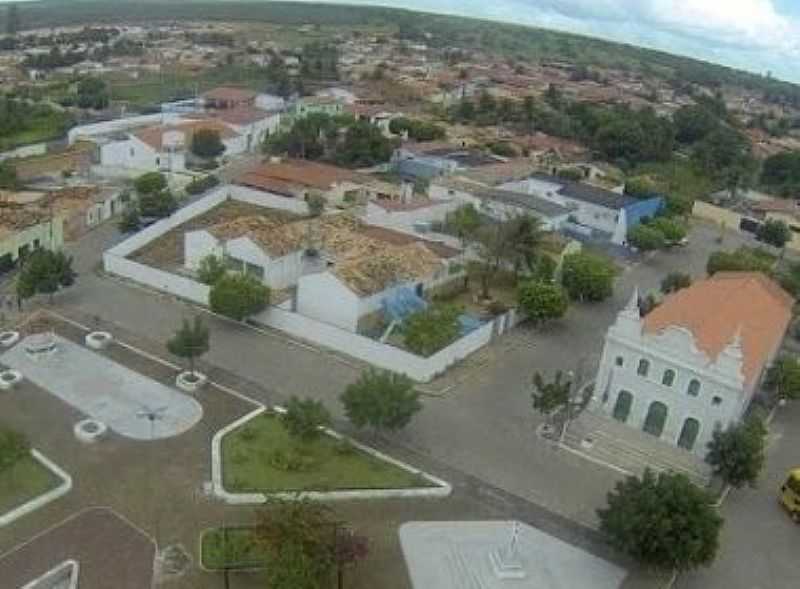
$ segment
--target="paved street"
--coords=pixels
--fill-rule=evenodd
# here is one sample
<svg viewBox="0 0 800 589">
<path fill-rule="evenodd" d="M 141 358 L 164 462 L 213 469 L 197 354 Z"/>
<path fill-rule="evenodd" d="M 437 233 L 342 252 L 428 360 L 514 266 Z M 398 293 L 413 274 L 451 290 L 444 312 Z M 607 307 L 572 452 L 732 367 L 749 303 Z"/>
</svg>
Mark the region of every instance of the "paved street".
<svg viewBox="0 0 800 589">
<path fill-rule="evenodd" d="M 725 519 L 720 554 L 711 567 L 682 577 L 677 584 L 678 589 L 706 589 L 712 587 L 723 589 L 784 589 L 800 586 L 800 566 L 796 555 L 800 531 L 778 502 L 778 488 L 786 480 L 787 471 L 800 465 L 800 404 L 796 403 L 779 409 L 770 428 L 768 456 L 767 464 L 756 489 L 747 488 L 731 492 L 721 511 Z"/>
</svg>

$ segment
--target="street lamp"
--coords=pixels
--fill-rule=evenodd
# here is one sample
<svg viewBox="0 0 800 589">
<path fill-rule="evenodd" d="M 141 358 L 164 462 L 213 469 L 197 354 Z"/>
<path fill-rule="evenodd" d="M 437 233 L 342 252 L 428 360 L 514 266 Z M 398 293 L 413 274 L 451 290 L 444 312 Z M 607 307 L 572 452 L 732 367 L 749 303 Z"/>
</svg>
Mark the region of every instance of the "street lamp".
<svg viewBox="0 0 800 589">
<path fill-rule="evenodd" d="M 165 406 L 153 409 L 143 404 L 141 410 L 136 413 L 137 419 L 146 419 L 149 423 L 149 441 L 153 443 L 155 435 L 155 423 L 164 419 L 164 412 L 169 408 Z M 148 466 L 148 485 L 151 496 L 151 500 L 155 501 L 155 494 L 153 487 L 153 477 L 155 454 L 150 447 L 151 457 Z M 154 530 L 154 535 L 156 546 L 156 555 L 158 558 L 159 546 L 159 532 L 158 517 L 156 505 L 154 501 L 152 509 L 152 513 Z"/>
</svg>

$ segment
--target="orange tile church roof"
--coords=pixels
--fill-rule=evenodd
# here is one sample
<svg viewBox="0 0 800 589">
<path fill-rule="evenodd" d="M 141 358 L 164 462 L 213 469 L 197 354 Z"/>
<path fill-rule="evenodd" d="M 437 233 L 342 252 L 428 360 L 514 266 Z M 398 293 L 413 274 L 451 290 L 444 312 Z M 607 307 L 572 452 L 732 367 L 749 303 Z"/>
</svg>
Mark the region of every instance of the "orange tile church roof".
<svg viewBox="0 0 800 589">
<path fill-rule="evenodd" d="M 794 299 L 774 282 L 760 273 L 720 272 L 710 278 L 700 281 L 670 296 L 644 319 L 644 332 L 655 333 L 672 326 L 683 327 L 691 332 L 699 350 L 703 351 L 712 361 L 739 335 L 743 354 L 743 372 L 746 384 L 757 379 L 773 351 L 777 349 L 791 321 Z"/>
</svg>

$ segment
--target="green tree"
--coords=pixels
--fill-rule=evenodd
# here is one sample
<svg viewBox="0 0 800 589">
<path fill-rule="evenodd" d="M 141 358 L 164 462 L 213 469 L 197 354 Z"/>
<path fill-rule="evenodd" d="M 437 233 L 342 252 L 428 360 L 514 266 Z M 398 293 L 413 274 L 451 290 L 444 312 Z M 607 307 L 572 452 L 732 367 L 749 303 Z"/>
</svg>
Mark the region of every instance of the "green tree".
<svg viewBox="0 0 800 589">
<path fill-rule="evenodd" d="M 149 217 L 163 218 L 172 214 L 178 207 L 177 201 L 172 193 L 168 190 L 162 190 L 157 192 L 142 194 L 139 198 L 139 211 L 142 216 Z"/>
<path fill-rule="evenodd" d="M 0 189 L 9 190 L 19 190 L 20 184 L 17 174 L 16 168 L 8 161 L 0 162 Z"/>
<path fill-rule="evenodd" d="M 406 376 L 388 371 L 380 371 L 370 368 L 362 373 L 357 381 L 348 386 L 340 398 L 344 406 L 347 417 L 358 428 L 369 426 L 376 432 L 384 430 L 394 431 L 406 427 L 412 418 L 422 407 L 418 394 L 414 389 L 413 381 Z"/>
<path fill-rule="evenodd" d="M 770 190 L 776 192 L 782 196 L 790 196 L 800 190 L 800 151 L 791 151 L 777 154 L 767 157 L 763 163 L 761 178 L 761 182 Z"/>
<path fill-rule="evenodd" d="M 800 362 L 794 357 L 787 355 L 783 355 L 777 359 L 767 371 L 764 385 L 766 389 L 775 392 L 779 398 L 796 399 L 800 398 Z"/>
<path fill-rule="evenodd" d="M 785 222 L 778 220 L 768 219 L 760 226 L 757 232 L 758 239 L 763 242 L 778 248 L 782 248 L 792 237 L 791 231 L 789 227 Z"/>
<path fill-rule="evenodd" d="M 689 274 L 678 272 L 671 272 L 662 280 L 660 289 L 663 294 L 667 294 L 674 293 L 682 289 L 690 286 L 692 282 L 691 277 Z"/>
<path fill-rule="evenodd" d="M 125 233 L 137 231 L 141 225 L 141 218 L 139 208 L 135 203 L 129 203 L 123 212 L 118 223 L 119 232 Z"/>
<path fill-rule="evenodd" d="M 467 204 L 446 215 L 445 225 L 451 228 L 464 245 L 470 236 L 474 235 L 481 224 L 481 216 L 472 204 Z"/>
<path fill-rule="evenodd" d="M 265 571 L 269 587 L 276 589 L 322 589 L 327 586 L 334 571 L 335 561 L 333 534 L 335 524 L 330 508 L 323 504 L 305 498 L 294 500 L 269 499 L 266 507 L 259 511 L 255 534 L 258 541 L 265 551 L 266 561 Z"/>
<path fill-rule="evenodd" d="M 77 104 L 79 108 L 100 110 L 109 107 L 110 96 L 106 82 L 98 78 L 90 77 L 86 77 L 79 81 L 77 87 Z"/>
<path fill-rule="evenodd" d="M 625 194 L 638 198 L 648 198 L 653 196 L 656 191 L 656 184 L 649 176 L 636 176 L 627 178 L 624 189 Z"/>
<path fill-rule="evenodd" d="M 215 312 L 226 316 L 238 321 L 242 321 L 246 318 L 265 309 L 269 303 L 270 291 L 268 287 L 262 284 L 252 276 L 233 273 L 222 276 L 211 288 L 209 299 L 211 309 Z"/>
<path fill-rule="evenodd" d="M 292 395 L 286 406 L 286 412 L 282 417 L 281 422 L 291 437 L 306 443 L 312 442 L 318 438 L 321 432 L 320 428 L 329 426 L 331 422 L 331 415 L 325 406 L 319 401 L 311 399 L 301 399 Z"/>
<path fill-rule="evenodd" d="M 23 261 L 22 268 L 17 278 L 16 289 L 19 300 L 25 300 L 37 294 L 47 294 L 51 296 L 61 288 L 65 288 L 73 285 L 77 275 L 72 268 L 72 258 L 67 256 L 62 251 L 54 252 L 38 248 Z"/>
<path fill-rule="evenodd" d="M 612 262 L 605 258 L 592 254 L 582 252 L 565 256 L 562 268 L 562 284 L 571 298 L 583 301 L 603 301 L 613 293 L 613 284 L 616 271 Z"/>
<path fill-rule="evenodd" d="M 221 139 L 220 134 L 217 130 L 211 129 L 206 129 L 200 128 L 192 135 L 191 142 L 191 150 L 194 155 L 201 158 L 212 159 L 224 153 L 226 148 Z"/>
<path fill-rule="evenodd" d="M 167 341 L 167 348 L 170 353 L 178 357 L 187 359 L 189 363 L 190 374 L 195 375 L 195 360 L 209 351 L 210 343 L 210 337 L 208 328 L 204 324 L 199 317 L 195 317 L 193 323 L 184 318 L 181 326 L 176 332 L 172 338 Z"/>
<path fill-rule="evenodd" d="M 673 119 L 676 129 L 676 137 L 679 142 L 686 144 L 692 144 L 703 139 L 718 128 L 720 124 L 719 118 L 713 113 L 702 106 L 691 105 L 682 107 L 675 112 Z"/>
<path fill-rule="evenodd" d="M 325 197 L 321 194 L 315 192 L 309 194 L 306 198 L 306 203 L 308 207 L 309 215 L 313 217 L 318 217 L 322 215 L 325 209 L 326 201 Z"/>
<path fill-rule="evenodd" d="M 534 373 L 532 380 L 533 386 L 533 390 L 531 394 L 533 409 L 539 412 L 549 421 L 556 412 L 567 405 L 570 401 L 570 395 L 572 384 L 569 380 L 562 380 L 563 374 L 560 370 L 556 372 L 553 380 L 549 382 L 545 381 L 540 372 Z"/>
<path fill-rule="evenodd" d="M 683 222 L 673 217 L 657 217 L 649 223 L 650 227 L 660 232 L 663 236 L 667 244 L 673 244 L 681 242 L 688 235 L 688 228 Z"/>
<path fill-rule="evenodd" d="M 666 245 L 666 241 L 663 233 L 650 225 L 640 224 L 628 230 L 627 238 L 629 243 L 633 246 L 642 251 L 649 251 L 663 249 Z"/>
<path fill-rule="evenodd" d="M 616 484 L 615 490 L 609 493 L 607 507 L 599 510 L 600 528 L 607 535 L 614 546 L 644 565 L 667 571 L 687 571 L 712 562 L 718 550 L 719 536 L 723 521 L 711 504 L 714 500 L 709 494 L 692 484 L 685 475 L 672 473 L 660 473 L 656 475 L 647 468 L 641 478 L 631 476 Z"/>
<path fill-rule="evenodd" d="M 718 428 L 712 433 L 712 439 L 708 444 L 708 453 L 705 460 L 712 468 L 714 475 L 719 476 L 726 484 L 738 489 L 747 484 L 754 488 L 763 465 L 765 458 L 765 438 L 767 431 L 762 419 L 755 415 L 750 417 L 743 422 L 731 425 L 725 430 Z"/>
<path fill-rule="evenodd" d="M 462 309 L 454 305 L 434 304 L 425 309 L 417 312 L 407 317 L 402 327 L 403 331 L 405 344 L 413 353 L 427 357 L 442 349 L 457 339 L 460 333 L 459 317 Z"/>
<path fill-rule="evenodd" d="M 211 254 L 201 259 L 199 265 L 197 272 L 197 276 L 199 281 L 205 284 L 213 286 L 225 275 L 227 271 L 223 260 L 217 256 Z"/>
<path fill-rule="evenodd" d="M 161 192 L 167 188 L 167 180 L 163 173 L 156 172 L 149 172 L 137 177 L 134 182 L 134 188 L 139 195 L 147 195 Z"/>
<path fill-rule="evenodd" d="M 553 319 L 564 317 L 568 307 L 568 298 L 563 288 L 557 284 L 532 280 L 521 283 L 518 287 L 518 300 L 521 308 L 527 316 L 537 324 L 541 324 Z"/>
</svg>

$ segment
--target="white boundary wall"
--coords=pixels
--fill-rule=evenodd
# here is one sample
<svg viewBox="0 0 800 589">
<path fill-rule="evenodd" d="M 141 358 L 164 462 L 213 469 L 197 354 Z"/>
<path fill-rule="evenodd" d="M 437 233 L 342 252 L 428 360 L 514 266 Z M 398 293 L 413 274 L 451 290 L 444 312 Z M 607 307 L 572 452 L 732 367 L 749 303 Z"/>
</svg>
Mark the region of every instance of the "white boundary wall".
<svg viewBox="0 0 800 589">
<path fill-rule="evenodd" d="M 68 493 L 72 489 L 73 483 L 71 476 L 37 450 L 32 449 L 31 452 L 32 457 L 51 472 L 62 481 L 57 487 L 40 495 L 8 512 L 0 515 L 0 528 L 6 526 L 20 518 L 33 512 Z"/>
<path fill-rule="evenodd" d="M 359 450 L 392 465 L 423 478 L 436 486 L 399 489 L 373 489 L 321 492 L 313 491 L 297 493 L 293 492 L 270 493 L 269 496 L 286 500 L 310 499 L 323 501 L 365 499 L 410 498 L 417 497 L 440 498 L 450 496 L 453 487 L 445 481 L 400 461 L 327 428 L 321 428 L 324 433 L 338 440 L 346 440 Z M 214 495 L 228 504 L 245 505 L 261 504 L 266 502 L 268 496 L 263 493 L 231 493 L 224 490 L 222 467 L 222 441 L 225 436 L 266 411 L 267 407 L 260 407 L 218 431 L 212 439 L 212 483 Z M 286 413 L 284 408 L 277 406 L 271 410 L 279 414 Z"/>
<path fill-rule="evenodd" d="M 258 323 L 284 332 L 294 337 L 340 352 L 378 367 L 404 374 L 419 382 L 428 382 L 451 366 L 489 343 L 495 332 L 500 333 L 514 324 L 505 316 L 498 317 L 431 356 L 426 358 L 406 351 L 272 305 L 253 319 Z M 129 255 L 171 230 L 219 205 L 229 198 L 267 207 L 299 212 L 307 205 L 303 202 L 237 186 L 222 186 L 197 201 L 178 210 L 169 217 L 155 223 L 105 252 L 103 258 L 105 271 L 203 306 L 209 305 L 210 287 L 190 278 L 158 269 L 127 259 Z"/>
</svg>

